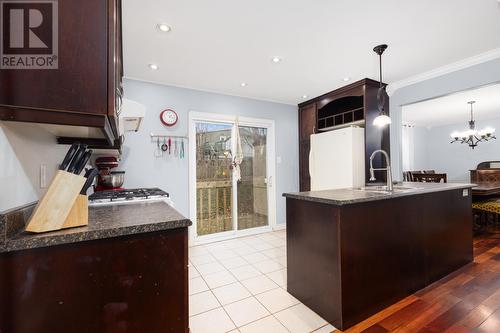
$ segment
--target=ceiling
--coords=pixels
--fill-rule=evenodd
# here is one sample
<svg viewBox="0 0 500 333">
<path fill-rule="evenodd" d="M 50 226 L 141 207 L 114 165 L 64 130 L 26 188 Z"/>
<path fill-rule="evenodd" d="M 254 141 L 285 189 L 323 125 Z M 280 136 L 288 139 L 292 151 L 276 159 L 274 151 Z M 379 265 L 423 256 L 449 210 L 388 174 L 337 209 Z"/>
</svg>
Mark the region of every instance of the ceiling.
<svg viewBox="0 0 500 333">
<path fill-rule="evenodd" d="M 496 84 L 476 89 L 460 92 L 443 97 L 408 105 L 403 107 L 403 122 L 418 126 L 429 127 L 446 125 L 463 123 L 464 130 L 470 117 L 470 107 L 467 101 L 476 101 L 473 107 L 475 120 L 486 120 L 500 117 L 500 84 Z M 485 126 L 478 125 L 479 129 Z"/>
<path fill-rule="evenodd" d="M 303 94 L 311 98 L 344 85 L 343 78 L 349 77 L 351 82 L 366 77 L 378 79 L 378 57 L 371 49 L 377 44 L 386 43 L 390 45 L 384 56 L 384 81 L 391 83 L 500 47 L 500 3 L 496 0 L 426 0 L 412 1 L 390 0 L 301 0 L 254 0 L 250 1 L 232 0 L 123 0 L 124 67 L 126 77 L 171 85 L 293 104 L 303 101 Z M 163 34 L 155 27 L 159 23 L 166 23 L 173 29 Z M 147 66 L 153 62 L 160 68 L 155 71 Z M 283 59 L 275 64 L 271 59 L 276 56 Z M 244 88 L 242 82 L 248 83 Z"/>
</svg>

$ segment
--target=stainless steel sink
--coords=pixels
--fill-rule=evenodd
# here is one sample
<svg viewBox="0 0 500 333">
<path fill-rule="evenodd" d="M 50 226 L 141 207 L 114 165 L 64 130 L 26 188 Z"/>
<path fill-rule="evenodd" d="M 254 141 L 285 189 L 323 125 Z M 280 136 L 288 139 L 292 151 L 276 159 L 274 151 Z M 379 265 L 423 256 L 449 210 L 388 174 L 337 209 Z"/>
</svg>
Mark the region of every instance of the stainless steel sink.
<svg viewBox="0 0 500 333">
<path fill-rule="evenodd" d="M 393 191 L 389 191 L 387 186 L 369 186 L 358 188 L 355 189 L 355 190 L 367 192 L 381 193 L 385 194 L 398 193 L 403 193 L 415 191 L 416 191 L 422 188 L 416 187 L 402 186 L 398 185 L 394 185 L 393 187 Z"/>
</svg>

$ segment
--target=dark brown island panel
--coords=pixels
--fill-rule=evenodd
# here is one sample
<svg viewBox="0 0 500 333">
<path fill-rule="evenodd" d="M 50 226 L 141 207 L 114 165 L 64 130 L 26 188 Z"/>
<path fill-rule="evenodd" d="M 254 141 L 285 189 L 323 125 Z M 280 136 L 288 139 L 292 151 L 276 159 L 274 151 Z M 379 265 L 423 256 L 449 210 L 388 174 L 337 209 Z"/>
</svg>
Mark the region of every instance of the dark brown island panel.
<svg viewBox="0 0 500 333">
<path fill-rule="evenodd" d="M 391 194 L 350 189 L 285 194 L 287 208 L 287 288 L 289 292 L 337 328 L 344 330 L 363 320 L 390 305 L 445 276 L 473 260 L 472 237 L 471 184 L 455 184 L 405 183 L 406 190 L 400 190 Z"/>
<path fill-rule="evenodd" d="M 16 333 L 49 332 L 53 333 L 106 332 L 161 332 L 188 333 L 188 227 L 191 223 L 164 202 L 142 204 L 91 207 L 89 211 L 89 226 L 35 235 L 14 230 L 23 225 L 27 214 L 23 209 L 0 215 L 0 258 L 0 332 Z"/>
</svg>

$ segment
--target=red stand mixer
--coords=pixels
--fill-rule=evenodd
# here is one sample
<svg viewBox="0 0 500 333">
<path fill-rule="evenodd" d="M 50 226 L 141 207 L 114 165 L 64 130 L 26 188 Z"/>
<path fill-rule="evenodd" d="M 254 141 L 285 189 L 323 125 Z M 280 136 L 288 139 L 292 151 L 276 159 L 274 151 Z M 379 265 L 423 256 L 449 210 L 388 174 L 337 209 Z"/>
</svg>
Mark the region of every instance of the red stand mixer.
<svg viewBox="0 0 500 333">
<path fill-rule="evenodd" d="M 96 191 L 123 190 L 122 186 L 124 182 L 125 171 L 111 171 L 118 166 L 118 162 L 117 158 L 112 156 L 107 157 L 100 157 L 96 159 L 95 164 L 99 171 L 98 184 L 95 190 Z"/>
</svg>

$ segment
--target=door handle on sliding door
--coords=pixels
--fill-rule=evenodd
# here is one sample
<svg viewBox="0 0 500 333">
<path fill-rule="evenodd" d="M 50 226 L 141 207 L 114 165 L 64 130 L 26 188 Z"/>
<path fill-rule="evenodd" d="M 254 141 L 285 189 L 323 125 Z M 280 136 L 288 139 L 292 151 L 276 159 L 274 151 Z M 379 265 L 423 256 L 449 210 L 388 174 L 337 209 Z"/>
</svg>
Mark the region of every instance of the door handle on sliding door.
<svg viewBox="0 0 500 333">
<path fill-rule="evenodd" d="M 270 178 L 265 178 L 265 180 L 264 180 L 268 187 L 272 187 L 273 186 L 272 183 L 272 176 L 268 177 Z"/>
</svg>

